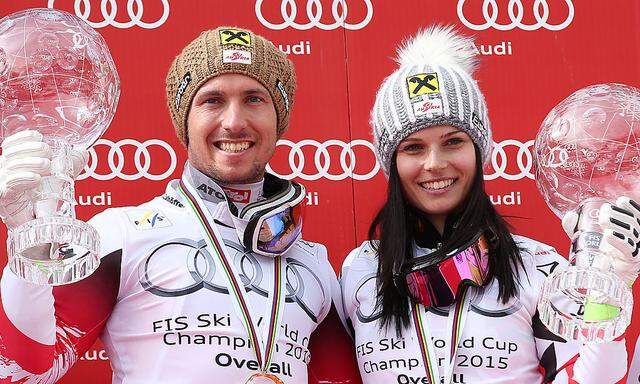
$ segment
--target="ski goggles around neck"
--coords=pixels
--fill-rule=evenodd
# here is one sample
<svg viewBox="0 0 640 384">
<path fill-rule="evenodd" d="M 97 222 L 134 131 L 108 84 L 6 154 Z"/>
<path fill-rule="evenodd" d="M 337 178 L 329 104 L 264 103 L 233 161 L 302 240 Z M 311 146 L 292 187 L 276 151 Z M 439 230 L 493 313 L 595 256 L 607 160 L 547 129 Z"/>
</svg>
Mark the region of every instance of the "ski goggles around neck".
<svg viewBox="0 0 640 384">
<path fill-rule="evenodd" d="M 485 237 L 481 232 L 467 243 L 448 252 L 437 250 L 427 255 L 416 257 L 406 262 L 399 273 L 394 275 L 395 284 L 401 291 L 405 291 L 415 302 L 420 303 L 428 307 L 441 307 L 451 305 L 456 299 L 463 286 L 468 285 L 480 287 L 485 284 L 488 273 L 488 263 L 489 251 Z"/>
<path fill-rule="evenodd" d="M 278 256 L 285 253 L 301 238 L 306 194 L 305 188 L 300 184 L 288 181 L 283 181 L 283 189 L 270 198 L 246 205 L 238 215 L 232 215 L 239 238 L 242 242 L 245 249 L 264 256 Z"/>
</svg>

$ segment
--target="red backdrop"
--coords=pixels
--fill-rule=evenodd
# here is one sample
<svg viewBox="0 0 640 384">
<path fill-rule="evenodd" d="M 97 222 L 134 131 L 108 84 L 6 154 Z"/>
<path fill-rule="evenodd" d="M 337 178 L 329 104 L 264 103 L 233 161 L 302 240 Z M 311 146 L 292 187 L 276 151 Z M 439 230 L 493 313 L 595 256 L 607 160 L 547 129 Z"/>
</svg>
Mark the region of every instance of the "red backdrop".
<svg viewBox="0 0 640 384">
<path fill-rule="evenodd" d="M 87 19 L 106 39 L 120 74 L 122 94 L 114 121 L 94 149 L 96 156 L 77 185 L 79 218 L 87 219 L 107 206 L 136 205 L 162 192 L 167 180 L 178 176 L 186 155 L 175 137 L 165 104 L 164 79 L 172 58 L 201 31 L 221 25 L 234 25 L 248 28 L 270 39 L 294 60 L 298 76 L 298 90 L 291 125 L 270 165 L 274 172 L 304 182 L 309 192 L 305 238 L 327 244 L 334 269 L 338 271 L 346 254 L 364 240 L 370 221 L 383 198 L 385 179 L 373 156 L 368 118 L 378 84 L 396 68 L 391 58 L 399 41 L 423 26 L 436 22 L 457 24 L 463 32 L 474 34 L 484 62 L 476 75 L 487 99 L 496 143 L 491 167 L 487 171 L 487 187 L 501 213 L 508 215 L 517 232 L 552 244 L 565 255 L 569 245 L 558 220 L 545 205 L 535 187 L 532 171 L 532 141 L 542 120 L 554 105 L 578 88 L 597 83 L 618 82 L 640 87 L 640 39 L 637 34 L 640 23 L 640 4 L 636 0 L 598 1 L 545 0 L 206 0 L 7 0 L 0 2 L 0 17 L 28 7 L 50 7 L 65 10 Z M 331 348 L 314 348 L 311 381 L 326 383 L 359 383 L 348 340 L 334 318 L 322 327 L 322 343 Z M 61 382 L 111 382 L 108 362 L 99 342 Z M 639 383 L 640 361 L 631 363 L 640 326 L 635 318 L 627 337 L 631 368 L 628 383 Z M 135 159 L 137 148 L 147 148 L 150 157 Z M 109 158 L 109 149 L 120 148 L 124 156 Z"/>
</svg>

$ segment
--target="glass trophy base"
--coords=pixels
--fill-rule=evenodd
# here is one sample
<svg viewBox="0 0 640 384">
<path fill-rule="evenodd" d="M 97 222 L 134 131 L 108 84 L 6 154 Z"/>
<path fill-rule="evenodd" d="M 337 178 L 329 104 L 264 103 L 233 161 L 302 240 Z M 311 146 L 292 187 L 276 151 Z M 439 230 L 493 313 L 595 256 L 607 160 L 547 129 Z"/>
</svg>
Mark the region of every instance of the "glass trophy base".
<svg viewBox="0 0 640 384">
<path fill-rule="evenodd" d="M 630 322 L 633 304 L 633 299 L 631 290 L 624 282 L 611 272 L 605 272 L 592 268 L 571 267 L 549 276 L 544 284 L 538 305 L 538 309 L 541 321 L 549 330 L 564 339 L 582 342 L 607 342 L 615 339 L 624 333 Z"/>
<path fill-rule="evenodd" d="M 50 216 L 35 219 L 9 231 L 7 242 L 10 269 L 19 277 L 34 284 L 55 286 L 73 283 L 88 277 L 96 270 L 100 263 L 99 250 L 99 236 L 96 229 L 86 223 L 70 217 L 60 216 Z"/>
</svg>

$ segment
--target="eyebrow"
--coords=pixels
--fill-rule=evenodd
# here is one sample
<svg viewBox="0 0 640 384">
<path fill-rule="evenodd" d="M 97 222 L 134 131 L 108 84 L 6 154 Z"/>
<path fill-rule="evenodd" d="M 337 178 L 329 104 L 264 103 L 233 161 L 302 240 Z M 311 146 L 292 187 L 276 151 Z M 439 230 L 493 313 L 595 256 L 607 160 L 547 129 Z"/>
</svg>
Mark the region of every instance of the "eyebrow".
<svg viewBox="0 0 640 384">
<path fill-rule="evenodd" d="M 257 88 L 254 88 L 243 91 L 245 92 L 242 93 L 246 95 L 253 94 L 268 94 L 268 92 L 263 89 Z"/>
<path fill-rule="evenodd" d="M 216 89 L 212 89 L 208 90 L 204 89 L 197 95 L 200 96 L 204 95 L 209 96 L 223 96 L 226 94 L 225 93 L 221 91 Z M 243 91 L 242 94 L 246 96 L 247 95 L 261 94 L 266 95 L 269 93 L 264 90 L 259 88 L 252 88 Z"/>
<path fill-rule="evenodd" d="M 439 138 L 445 138 L 453 135 L 459 133 L 463 133 L 465 132 L 459 129 L 457 130 L 451 131 L 446 133 L 440 136 L 442 137 Z M 409 142 L 418 141 L 422 141 L 422 139 L 409 137 L 409 138 L 404 139 L 403 142 L 406 142 L 411 141 Z"/>
<path fill-rule="evenodd" d="M 463 133 L 465 132 L 460 129 L 456 129 L 458 130 L 451 131 L 442 135 L 441 138 L 443 138 L 459 133 Z"/>
</svg>

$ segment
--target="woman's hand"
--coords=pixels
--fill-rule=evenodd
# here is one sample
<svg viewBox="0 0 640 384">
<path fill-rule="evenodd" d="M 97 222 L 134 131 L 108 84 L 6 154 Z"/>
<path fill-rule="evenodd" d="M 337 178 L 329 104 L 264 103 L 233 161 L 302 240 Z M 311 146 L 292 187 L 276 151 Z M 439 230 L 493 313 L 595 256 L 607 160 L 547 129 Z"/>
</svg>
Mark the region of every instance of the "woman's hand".
<svg viewBox="0 0 640 384">
<path fill-rule="evenodd" d="M 640 205 L 629 197 L 623 196 L 618 198 L 614 204 L 606 203 L 602 205 L 599 211 L 598 220 L 603 230 L 603 237 L 600 244 L 600 248 L 603 252 L 612 257 L 614 272 L 630 286 L 634 283 L 640 270 Z M 572 211 L 564 215 L 562 222 L 563 229 L 571 239 L 576 230 L 579 216 L 576 212 Z"/>
<path fill-rule="evenodd" d="M 636 279 L 640 268 L 640 258 L 638 255 L 640 247 L 640 205 L 636 202 L 628 197 L 622 196 L 617 199 L 615 205 L 605 204 L 601 207 L 599 217 L 599 223 L 604 230 L 604 235 L 600 246 L 601 250 L 613 258 L 613 267 L 616 272 L 630 287 Z"/>
</svg>

